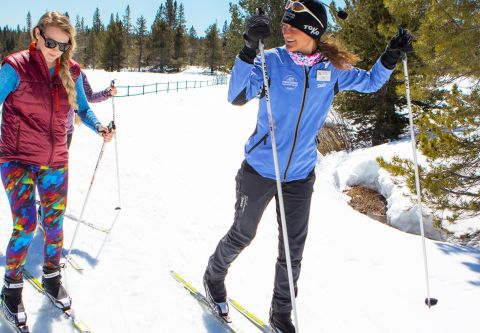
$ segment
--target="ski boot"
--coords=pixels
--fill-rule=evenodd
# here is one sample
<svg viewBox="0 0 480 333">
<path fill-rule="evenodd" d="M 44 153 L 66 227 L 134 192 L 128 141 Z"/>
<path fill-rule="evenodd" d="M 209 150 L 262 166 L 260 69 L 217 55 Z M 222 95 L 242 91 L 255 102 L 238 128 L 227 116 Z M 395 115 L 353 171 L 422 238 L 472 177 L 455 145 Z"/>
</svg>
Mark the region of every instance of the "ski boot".
<svg viewBox="0 0 480 333">
<path fill-rule="evenodd" d="M 15 280 L 7 277 L 5 277 L 4 284 L 1 294 L 1 299 L 0 304 L 1 310 L 5 318 L 12 327 L 18 332 L 29 333 L 28 327 L 26 323 L 27 317 L 24 306 L 22 300 L 23 283 L 23 279 L 19 280 Z"/>
<path fill-rule="evenodd" d="M 229 315 L 229 307 L 226 297 L 227 299 L 226 289 L 223 281 L 215 283 L 212 283 L 210 280 L 209 281 L 205 273 L 203 280 L 205 290 L 206 298 L 210 306 L 215 313 L 222 319 L 227 323 L 231 323 L 232 321 Z"/>
<path fill-rule="evenodd" d="M 273 332 L 276 333 L 296 333 L 296 330 L 292 322 L 291 316 L 291 312 L 285 313 L 276 313 L 271 310 L 273 309 L 270 309 L 270 315 L 269 322 Z"/>
<path fill-rule="evenodd" d="M 62 277 L 60 272 L 61 268 L 60 266 L 53 268 L 49 268 L 44 266 L 43 270 L 42 285 L 45 291 L 45 293 L 50 299 L 56 307 L 64 311 L 70 310 L 72 301 L 66 290 L 63 286 L 61 281 L 61 277 Z"/>
</svg>

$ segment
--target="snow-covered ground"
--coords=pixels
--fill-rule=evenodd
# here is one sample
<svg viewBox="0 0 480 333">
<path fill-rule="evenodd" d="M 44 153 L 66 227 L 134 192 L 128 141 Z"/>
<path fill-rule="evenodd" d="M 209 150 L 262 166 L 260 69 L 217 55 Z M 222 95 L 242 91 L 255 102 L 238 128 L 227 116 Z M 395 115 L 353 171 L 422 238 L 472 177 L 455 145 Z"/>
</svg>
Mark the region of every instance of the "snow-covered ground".
<svg viewBox="0 0 480 333">
<path fill-rule="evenodd" d="M 226 100 L 226 85 L 167 94 L 149 95 L 116 100 L 122 203 L 121 217 L 107 241 L 104 234 L 82 225 L 73 251 L 75 258 L 85 266 L 83 275 L 67 267 L 64 280 L 72 296 L 77 314 L 97 333 L 124 332 L 224 332 L 218 324 L 168 273 L 174 269 L 199 288 L 207 260 L 232 223 L 235 194 L 234 177 L 243 158 L 243 143 L 255 127 L 256 101 L 240 108 L 229 105 Z M 426 293 L 420 237 L 381 224 L 353 210 L 342 191 L 349 185 L 363 184 L 380 190 L 388 199 L 390 220 L 406 225 L 417 218 L 415 214 L 404 210 L 413 206 L 374 161 L 377 156 L 391 157 L 395 152 L 409 154 L 410 142 L 398 142 L 360 151 L 328 155 L 319 161 L 309 229 L 297 302 L 301 332 L 348 333 L 352 332 L 387 333 L 418 333 L 479 332 L 478 311 L 480 304 L 480 250 L 427 239 L 431 296 L 439 299 L 439 304 L 429 310 L 423 303 Z M 272 290 L 278 236 L 274 206 L 270 205 L 265 213 L 256 238 L 231 267 L 227 280 L 228 294 L 258 316 L 267 320 Z M 101 139 L 82 125 L 76 129 L 71 150 L 68 212 L 79 215 L 101 146 Z M 107 145 L 84 217 L 90 222 L 107 227 L 113 222 L 117 203 L 114 143 Z M 74 331 L 45 298 L 26 284 L 24 298 L 32 331 L 40 333 Z M 104 89 L 114 77 L 119 85 L 185 80 L 185 74 L 169 75 L 142 73 L 107 73 L 100 71 L 86 71 L 94 90 Z M 41 276 L 42 254 L 42 235 L 37 233 L 31 248 L 26 267 L 37 277 Z M 4 225 L 0 230 L 0 243 L 5 249 L 11 230 L 11 218 L 5 194 L 1 190 L 0 211 Z M 111 101 L 91 106 L 103 122 L 108 123 L 112 118 Z M 256 332 L 255 328 L 232 309 L 233 319 L 244 332 Z M 76 225 L 72 220 L 65 219 L 65 246 L 69 246 Z M 0 319 L 0 333 L 9 331 Z M 188 77 L 212 78 L 189 72 Z"/>
</svg>

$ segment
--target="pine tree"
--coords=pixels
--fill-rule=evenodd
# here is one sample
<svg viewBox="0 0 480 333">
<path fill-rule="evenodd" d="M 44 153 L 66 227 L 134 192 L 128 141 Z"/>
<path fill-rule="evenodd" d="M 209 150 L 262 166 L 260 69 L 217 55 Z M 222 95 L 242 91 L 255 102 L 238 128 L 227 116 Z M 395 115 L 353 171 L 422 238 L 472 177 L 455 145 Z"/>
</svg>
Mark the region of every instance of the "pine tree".
<svg viewBox="0 0 480 333">
<path fill-rule="evenodd" d="M 419 133 L 417 138 L 420 150 L 427 158 L 427 164 L 421 169 L 421 184 L 423 197 L 428 205 L 432 208 L 438 224 L 445 219 L 451 222 L 460 219 L 480 216 L 480 177 L 478 173 L 480 169 L 480 121 L 478 115 L 480 104 L 480 65 L 471 59 L 480 59 L 480 7 L 477 1 L 467 1 L 439 0 L 428 2 L 417 0 L 404 0 L 402 5 L 390 0 L 384 0 L 396 20 L 407 22 L 416 36 L 415 55 L 408 57 L 415 124 Z M 379 164 L 394 175 L 402 176 L 413 193 L 415 189 L 412 161 L 396 156 L 390 162 L 380 159 Z M 464 92 L 455 85 L 450 90 L 444 85 L 463 78 L 463 85 L 470 91 Z"/>
<path fill-rule="evenodd" d="M 75 22 L 76 36 L 76 40 L 77 46 L 75 51 L 74 58 L 83 66 L 87 65 L 86 64 L 86 53 L 87 45 L 86 32 L 84 24 L 84 19 L 77 15 L 76 18 Z"/>
<path fill-rule="evenodd" d="M 205 37 L 204 44 L 205 46 L 204 61 L 210 69 L 213 75 L 214 71 L 220 68 L 222 64 L 222 48 L 221 43 L 220 34 L 218 30 L 217 23 L 213 23 L 205 32 Z"/>
<path fill-rule="evenodd" d="M 188 64 L 192 66 L 194 65 L 198 65 L 199 63 L 199 56 L 200 50 L 199 39 L 196 31 L 194 27 L 192 25 L 189 30 L 187 39 L 188 41 L 187 55 L 188 59 Z"/>
<path fill-rule="evenodd" d="M 175 30 L 177 26 L 177 3 L 170 0 L 166 0 L 165 4 L 161 4 L 151 28 L 152 32 L 150 42 L 151 48 L 150 46 L 151 53 L 150 55 L 151 63 L 155 69 L 163 72 L 172 70 L 173 59 L 175 54 L 175 46 L 174 42 L 175 34 Z"/>
<path fill-rule="evenodd" d="M 133 35 L 134 29 L 132 23 L 130 5 L 127 5 L 125 12 L 123 16 L 122 21 L 125 33 L 126 51 L 127 56 L 126 61 L 126 66 L 131 67 L 135 66 L 136 62 L 136 51 L 133 47 Z"/>
<path fill-rule="evenodd" d="M 226 35 L 226 45 L 224 49 L 224 56 L 225 64 L 226 68 L 232 68 L 237 55 L 242 48 L 244 44 L 243 36 L 244 26 L 244 21 L 242 17 L 239 5 L 230 3 L 230 9 L 229 7 L 230 17 L 230 23 L 227 30 Z"/>
<path fill-rule="evenodd" d="M 228 28 L 228 24 L 227 20 L 225 20 L 222 29 L 221 34 L 222 44 L 222 48 L 224 52 L 227 45 L 227 38 Z"/>
<path fill-rule="evenodd" d="M 355 138 L 354 147 L 366 147 L 381 144 L 389 141 L 398 139 L 405 130 L 407 123 L 406 115 L 398 112 L 398 108 L 403 108 L 406 102 L 398 95 L 397 88 L 402 82 L 392 77 L 378 92 L 366 95 L 355 92 L 346 92 L 336 97 L 334 105 L 343 116 L 351 121 L 357 130 Z M 336 36 L 352 51 L 359 55 L 362 60 L 357 67 L 368 69 L 371 68 L 380 56 L 389 40 L 393 35 L 387 27 L 395 28 L 395 22 L 384 5 L 382 0 L 359 0 L 353 1 L 345 0 L 349 16 L 347 20 L 343 20 L 333 17 L 339 27 Z"/>
<path fill-rule="evenodd" d="M 146 41 L 147 35 L 146 20 L 142 14 L 137 20 L 135 31 L 136 31 L 136 37 L 135 35 L 136 40 L 137 54 L 137 63 L 138 71 L 140 71 L 142 66 L 145 65 L 144 53 L 144 49 Z"/>
<path fill-rule="evenodd" d="M 165 5 L 165 13 L 164 13 L 167 24 L 169 27 L 173 28 L 176 26 L 177 12 L 176 14 L 177 8 L 177 1 L 170 0 L 166 0 Z"/>
<path fill-rule="evenodd" d="M 185 18 L 184 7 L 182 3 L 178 8 L 176 21 L 175 24 L 174 49 L 173 61 L 172 63 L 178 72 L 183 67 L 187 63 L 186 28 L 186 22 Z"/>
<path fill-rule="evenodd" d="M 102 52 L 102 47 L 103 43 L 102 43 L 104 31 L 104 27 L 101 21 L 99 8 L 96 8 L 94 13 L 92 27 L 89 34 L 89 38 L 87 52 L 88 50 L 87 59 L 88 64 L 94 69 L 98 66 L 100 55 Z"/>
<path fill-rule="evenodd" d="M 28 11 L 26 19 L 26 29 L 27 33 L 31 34 L 32 30 L 32 19 L 30 11 Z"/>
<path fill-rule="evenodd" d="M 150 48 L 150 62 L 153 66 L 155 68 L 161 71 L 164 71 L 168 61 L 166 52 L 165 51 L 167 45 L 169 44 L 167 31 L 168 29 L 167 23 L 164 17 L 164 6 L 165 5 L 161 4 L 158 10 L 155 18 L 151 28 Z"/>
<path fill-rule="evenodd" d="M 102 54 L 102 60 L 103 68 L 108 71 L 120 71 L 124 64 L 126 57 L 126 46 L 125 29 L 122 22 L 117 14 L 115 20 L 112 13 L 104 41 L 104 46 Z"/>
<path fill-rule="evenodd" d="M 28 49 L 29 45 L 30 45 L 31 39 L 30 33 L 25 29 L 27 28 L 21 29 L 19 25 L 17 25 L 16 34 L 15 32 L 16 37 L 15 46 L 18 50 Z"/>
</svg>

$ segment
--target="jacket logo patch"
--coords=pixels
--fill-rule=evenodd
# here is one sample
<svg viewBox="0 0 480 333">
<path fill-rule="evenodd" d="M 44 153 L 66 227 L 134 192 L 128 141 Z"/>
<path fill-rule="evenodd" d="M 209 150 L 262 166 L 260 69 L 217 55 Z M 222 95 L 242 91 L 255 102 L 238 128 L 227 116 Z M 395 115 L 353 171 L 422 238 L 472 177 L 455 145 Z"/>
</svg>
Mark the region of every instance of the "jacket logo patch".
<svg viewBox="0 0 480 333">
<path fill-rule="evenodd" d="M 288 90 L 293 90 L 297 88 L 299 84 L 299 83 L 295 77 L 291 75 L 287 75 L 282 81 L 282 85 Z"/>
</svg>

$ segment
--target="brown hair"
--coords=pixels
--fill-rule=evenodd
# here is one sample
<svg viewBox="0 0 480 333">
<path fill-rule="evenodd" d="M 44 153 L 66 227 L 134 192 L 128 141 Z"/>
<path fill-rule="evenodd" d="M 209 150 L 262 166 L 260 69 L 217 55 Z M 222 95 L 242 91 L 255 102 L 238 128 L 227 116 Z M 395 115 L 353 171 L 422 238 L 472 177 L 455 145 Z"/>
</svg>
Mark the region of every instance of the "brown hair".
<svg viewBox="0 0 480 333">
<path fill-rule="evenodd" d="M 62 54 L 60 58 L 60 63 L 59 76 L 67 93 L 69 102 L 74 109 L 78 109 L 76 89 L 75 88 L 75 83 L 72 78 L 69 68 L 69 61 L 72 57 L 74 50 L 76 46 L 75 37 L 76 34 L 75 29 L 72 25 L 68 17 L 56 11 L 49 11 L 44 14 L 32 31 L 32 38 L 37 41 L 35 34 L 36 28 L 43 32 L 44 32 L 47 27 L 52 26 L 60 28 L 63 32 L 69 36 L 71 45 L 70 49 Z"/>
<path fill-rule="evenodd" d="M 350 70 L 354 66 L 361 60 L 359 56 L 349 51 L 340 44 L 332 34 L 330 34 L 317 41 L 317 45 L 318 49 L 331 63 L 335 68 L 342 70 Z"/>
</svg>

